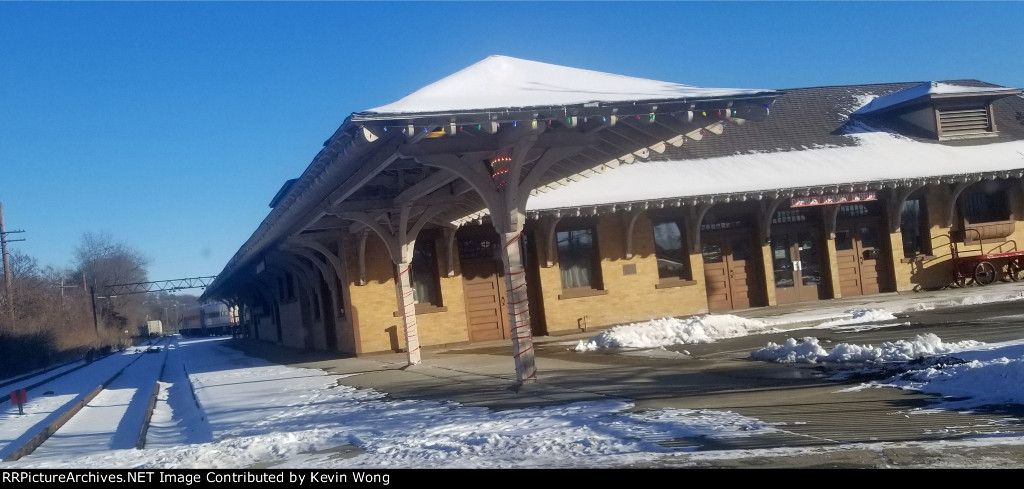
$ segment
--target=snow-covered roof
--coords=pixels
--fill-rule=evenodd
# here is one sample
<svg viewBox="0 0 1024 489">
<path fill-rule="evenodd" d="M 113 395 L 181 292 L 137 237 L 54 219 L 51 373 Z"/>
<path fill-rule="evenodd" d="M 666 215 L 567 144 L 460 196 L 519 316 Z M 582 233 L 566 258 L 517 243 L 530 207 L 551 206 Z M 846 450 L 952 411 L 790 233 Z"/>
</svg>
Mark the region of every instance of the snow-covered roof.
<svg viewBox="0 0 1024 489">
<path fill-rule="evenodd" d="M 862 107 L 853 112 L 852 115 L 863 115 L 881 111 L 915 101 L 922 101 L 933 96 L 978 96 L 1019 93 L 1021 91 L 1004 87 L 983 87 L 956 85 L 932 81 L 924 83 L 886 95 L 877 97 Z"/>
<path fill-rule="evenodd" d="M 638 162 L 595 174 L 562 187 L 532 196 L 528 201 L 527 211 L 535 211 L 658 200 L 823 186 L 866 183 L 896 180 L 1017 170 L 1024 169 L 1024 140 L 972 146 L 950 146 L 917 142 L 911 139 L 883 132 L 855 134 L 859 144 L 854 146 L 809 149 L 798 151 L 756 153 L 695 160 Z"/>
<path fill-rule="evenodd" d="M 494 55 L 420 89 L 392 103 L 364 111 L 360 114 L 413 114 L 449 111 L 461 111 L 583 104 L 598 102 L 610 103 L 669 99 L 718 98 L 771 93 L 773 90 L 721 88 L 706 88 L 575 68 L 503 56 Z"/>
</svg>

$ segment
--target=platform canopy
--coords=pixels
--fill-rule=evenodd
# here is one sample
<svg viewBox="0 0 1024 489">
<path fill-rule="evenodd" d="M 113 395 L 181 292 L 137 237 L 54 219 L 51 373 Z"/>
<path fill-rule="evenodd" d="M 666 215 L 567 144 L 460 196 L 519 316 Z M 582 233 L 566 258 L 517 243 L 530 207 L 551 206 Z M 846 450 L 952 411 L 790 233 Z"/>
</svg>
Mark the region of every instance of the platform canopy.
<svg viewBox="0 0 1024 489">
<path fill-rule="evenodd" d="M 203 298 L 228 297 L 251 278 L 264 255 L 298 240 L 314 240 L 366 230 L 394 230 L 397 214 L 406 222 L 452 229 L 469 222 L 490 221 L 505 228 L 521 227 L 530 191 L 540 186 L 557 187 L 619 167 L 676 144 L 711 133 L 716 138 L 730 122 L 763 120 L 779 91 L 763 89 L 707 88 L 574 68 L 502 56 L 491 56 L 386 105 L 351 114 L 324 145 L 304 172 L 275 200 L 273 209 L 206 291 Z"/>
<path fill-rule="evenodd" d="M 762 95 L 766 90 L 721 88 L 706 88 L 568 67 L 502 56 L 489 56 L 483 60 L 412 93 L 392 103 L 355 114 L 356 119 L 435 113 L 440 114 L 549 106 L 569 106 L 590 104 L 629 103 L 678 99 L 709 99 L 719 97 L 731 98 L 743 95 Z"/>
</svg>

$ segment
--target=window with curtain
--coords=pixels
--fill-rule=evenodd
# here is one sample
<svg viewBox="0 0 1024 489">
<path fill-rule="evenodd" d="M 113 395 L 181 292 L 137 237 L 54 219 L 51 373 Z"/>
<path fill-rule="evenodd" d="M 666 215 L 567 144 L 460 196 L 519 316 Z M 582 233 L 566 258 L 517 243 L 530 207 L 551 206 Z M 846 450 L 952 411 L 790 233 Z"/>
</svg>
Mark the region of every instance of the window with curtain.
<svg viewBox="0 0 1024 489">
<path fill-rule="evenodd" d="M 596 245 L 596 234 L 593 226 L 568 228 L 556 231 L 556 236 L 558 251 L 558 259 L 563 289 L 585 288 L 601 289 L 599 269 L 598 265 L 599 261 Z"/>
<path fill-rule="evenodd" d="M 686 245 L 684 229 L 679 221 L 668 220 L 654 223 L 654 231 L 655 249 L 658 268 L 659 278 L 664 279 L 679 278 L 677 279 L 691 280 L 692 276 L 690 268 L 689 252 Z"/>
<path fill-rule="evenodd" d="M 435 241 L 431 236 L 421 236 L 414 245 L 413 259 L 411 265 L 411 279 L 415 302 L 421 304 L 428 304 L 440 307 L 442 305 Z"/>
</svg>

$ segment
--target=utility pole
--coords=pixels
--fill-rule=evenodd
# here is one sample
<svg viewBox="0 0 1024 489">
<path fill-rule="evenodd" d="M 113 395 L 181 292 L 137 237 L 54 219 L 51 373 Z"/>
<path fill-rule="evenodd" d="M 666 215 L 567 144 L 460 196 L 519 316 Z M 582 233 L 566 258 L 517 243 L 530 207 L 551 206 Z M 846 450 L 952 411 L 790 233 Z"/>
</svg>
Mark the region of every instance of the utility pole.
<svg viewBox="0 0 1024 489">
<path fill-rule="evenodd" d="M 61 296 L 61 309 L 62 319 L 67 320 L 63 317 L 65 306 L 65 295 L 64 290 L 68 288 L 77 288 L 77 285 L 65 285 L 65 279 L 61 277 L 61 283 L 58 287 L 60 288 Z"/>
<path fill-rule="evenodd" d="M 98 332 L 98 323 L 96 307 L 96 302 L 95 289 L 93 286 L 90 290 L 91 299 L 94 324 L 95 331 Z"/>
<path fill-rule="evenodd" d="M 24 239 L 14 239 L 12 240 L 7 238 L 8 234 L 20 233 L 24 232 L 23 230 L 11 231 L 6 231 L 4 223 L 2 203 L 0 203 L 0 252 L 2 255 L 5 279 L 5 294 L 9 318 L 12 323 L 14 311 L 13 304 L 13 296 L 12 283 L 7 246 L 7 242 L 24 241 Z"/>
</svg>

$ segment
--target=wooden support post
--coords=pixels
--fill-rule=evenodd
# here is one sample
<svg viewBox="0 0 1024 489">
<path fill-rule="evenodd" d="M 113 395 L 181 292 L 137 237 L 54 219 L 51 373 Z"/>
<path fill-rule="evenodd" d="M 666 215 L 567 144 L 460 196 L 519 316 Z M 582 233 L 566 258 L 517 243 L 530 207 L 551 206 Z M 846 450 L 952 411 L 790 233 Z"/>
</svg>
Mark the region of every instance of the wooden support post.
<svg viewBox="0 0 1024 489">
<path fill-rule="evenodd" d="M 532 334 L 524 263 L 522 257 L 521 241 L 522 231 L 502 233 L 504 245 L 502 252 L 502 259 L 505 271 L 506 290 L 508 298 L 507 302 L 517 382 L 521 384 L 536 381 L 537 372 Z"/>
<path fill-rule="evenodd" d="M 403 320 L 408 365 L 415 365 L 421 363 L 421 354 L 418 336 L 418 327 L 415 306 L 414 290 L 411 281 L 411 263 L 399 263 L 395 265 L 396 275 L 396 293 L 399 306 L 399 312 L 402 316 Z"/>
</svg>

